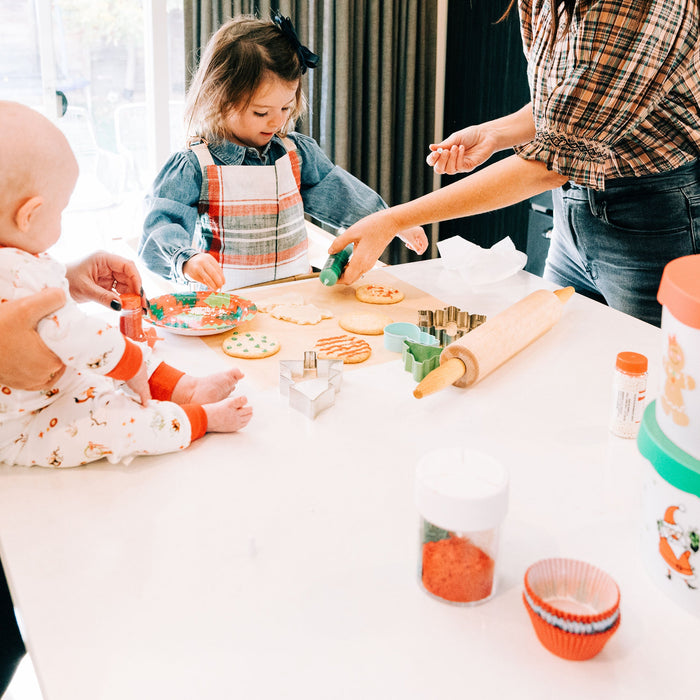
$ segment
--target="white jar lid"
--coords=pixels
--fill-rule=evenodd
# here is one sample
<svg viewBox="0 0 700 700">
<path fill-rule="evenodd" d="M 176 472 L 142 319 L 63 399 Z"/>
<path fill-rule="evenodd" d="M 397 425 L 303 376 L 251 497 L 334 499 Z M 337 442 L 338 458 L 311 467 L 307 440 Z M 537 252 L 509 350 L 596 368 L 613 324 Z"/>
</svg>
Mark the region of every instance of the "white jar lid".
<svg viewBox="0 0 700 700">
<path fill-rule="evenodd" d="M 435 525 L 449 531 L 464 532 L 487 530 L 499 526 L 506 514 L 508 501 L 508 472 L 502 464 L 490 456 L 476 450 L 457 448 L 443 448 L 429 452 L 419 460 L 416 470 L 415 491 L 416 506 L 423 518 Z"/>
</svg>

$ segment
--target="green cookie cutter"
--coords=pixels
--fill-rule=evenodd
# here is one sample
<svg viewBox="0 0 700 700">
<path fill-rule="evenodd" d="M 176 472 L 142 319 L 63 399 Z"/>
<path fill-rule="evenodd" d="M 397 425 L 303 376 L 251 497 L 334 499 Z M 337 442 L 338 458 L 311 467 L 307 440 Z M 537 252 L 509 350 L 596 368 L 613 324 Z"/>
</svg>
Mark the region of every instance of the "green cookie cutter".
<svg viewBox="0 0 700 700">
<path fill-rule="evenodd" d="M 418 343 L 407 340 L 403 340 L 403 347 L 402 356 L 405 370 L 412 373 L 413 378 L 417 381 L 421 381 L 425 376 L 440 364 L 440 358 L 443 348 L 437 346 Z"/>
</svg>

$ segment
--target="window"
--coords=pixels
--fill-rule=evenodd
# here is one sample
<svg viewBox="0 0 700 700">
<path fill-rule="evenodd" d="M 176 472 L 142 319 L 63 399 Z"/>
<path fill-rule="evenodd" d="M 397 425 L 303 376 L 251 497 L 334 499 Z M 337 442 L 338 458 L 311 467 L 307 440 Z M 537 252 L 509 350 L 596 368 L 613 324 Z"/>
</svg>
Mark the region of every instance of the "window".
<svg viewBox="0 0 700 700">
<path fill-rule="evenodd" d="M 61 259 L 70 259 L 87 249 L 110 248 L 113 241 L 139 235 L 142 197 L 167 154 L 182 144 L 181 122 L 184 99 L 184 53 L 182 0 L 17 0 L 0 5 L 0 99 L 14 100 L 33 107 L 55 121 L 68 137 L 80 165 L 80 176 L 70 204 L 65 213 L 62 239 L 52 253 Z M 160 114 L 159 134 L 165 126 L 171 135 L 157 154 L 148 115 Z M 160 89 L 149 89 L 149 79 Z M 157 52 L 167 55 L 159 62 Z"/>
</svg>

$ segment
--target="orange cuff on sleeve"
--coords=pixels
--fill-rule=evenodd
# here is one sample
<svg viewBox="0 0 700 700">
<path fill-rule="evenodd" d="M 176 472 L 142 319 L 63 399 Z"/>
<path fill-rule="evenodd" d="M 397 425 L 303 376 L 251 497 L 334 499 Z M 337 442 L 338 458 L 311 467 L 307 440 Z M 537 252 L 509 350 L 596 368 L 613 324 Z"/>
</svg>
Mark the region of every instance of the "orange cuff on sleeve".
<svg viewBox="0 0 700 700">
<path fill-rule="evenodd" d="M 126 343 L 124 352 L 121 358 L 117 364 L 106 376 L 116 380 L 125 381 L 134 377 L 142 365 L 143 357 L 141 349 L 129 339 L 125 338 Z"/>
<path fill-rule="evenodd" d="M 175 387 L 178 382 L 185 373 L 172 367 L 162 361 L 151 375 L 148 381 L 152 398 L 158 400 L 167 401 L 171 400 L 172 394 Z"/>
<path fill-rule="evenodd" d="M 203 407 L 199 404 L 184 404 L 181 407 L 185 413 L 190 423 L 191 429 L 191 435 L 190 442 L 194 442 L 195 440 L 200 438 L 206 433 L 208 423 L 206 413 Z"/>
</svg>

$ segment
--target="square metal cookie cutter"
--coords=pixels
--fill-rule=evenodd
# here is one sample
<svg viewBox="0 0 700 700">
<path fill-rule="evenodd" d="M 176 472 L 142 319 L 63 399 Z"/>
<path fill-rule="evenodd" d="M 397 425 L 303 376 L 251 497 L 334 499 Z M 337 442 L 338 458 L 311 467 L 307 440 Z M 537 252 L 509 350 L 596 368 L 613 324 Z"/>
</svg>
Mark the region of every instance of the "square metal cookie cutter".
<svg viewBox="0 0 700 700">
<path fill-rule="evenodd" d="M 418 327 L 437 338 L 439 345 L 445 347 L 468 332 L 486 321 L 486 316 L 479 314 L 470 314 L 454 306 L 449 306 L 442 309 L 430 310 L 418 310 Z"/>
<path fill-rule="evenodd" d="M 342 381 L 343 359 L 317 359 L 316 352 L 312 351 L 304 351 L 304 360 L 280 360 L 280 394 L 289 397 L 289 406 L 313 419 L 323 410 L 333 405 L 336 394 L 340 389 Z"/>
</svg>

